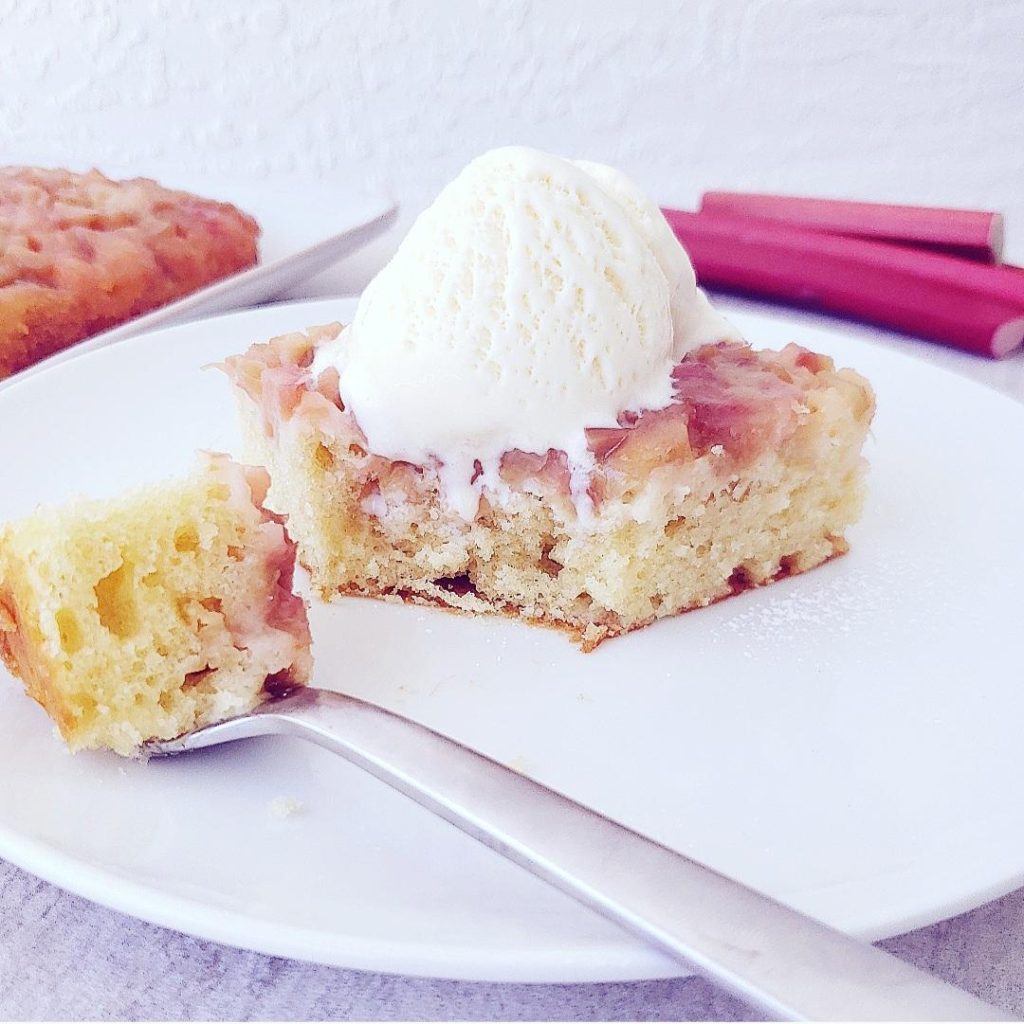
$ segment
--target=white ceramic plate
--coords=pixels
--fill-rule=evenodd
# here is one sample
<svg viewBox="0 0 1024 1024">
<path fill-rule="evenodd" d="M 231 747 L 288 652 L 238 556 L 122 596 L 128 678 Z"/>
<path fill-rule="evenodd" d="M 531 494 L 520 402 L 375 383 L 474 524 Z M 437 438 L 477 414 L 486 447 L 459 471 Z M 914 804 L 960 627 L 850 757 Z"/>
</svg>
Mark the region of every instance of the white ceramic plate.
<svg viewBox="0 0 1024 1024">
<path fill-rule="evenodd" d="M 164 306 L 90 338 L 22 372 L 21 376 L 37 373 L 56 364 L 157 328 L 263 303 L 283 296 L 302 282 L 362 248 L 388 228 L 396 216 L 397 206 L 391 199 L 350 182 L 321 183 L 281 178 L 256 182 L 239 179 L 223 181 L 214 176 L 155 171 L 151 175 L 168 187 L 183 189 L 211 199 L 232 203 L 255 218 L 261 227 L 259 263 L 254 267 L 229 277 Z M 8 381 L 0 383 L 0 390 L 10 385 Z"/>
<path fill-rule="evenodd" d="M 1024 501 L 1024 407 L 952 374 L 839 334 L 801 328 L 799 338 L 866 372 L 878 389 L 879 411 L 871 444 L 871 497 L 849 555 L 813 572 L 649 628 L 583 656 L 559 634 L 510 622 L 353 600 L 313 611 L 318 683 L 368 697 L 425 722 L 723 871 L 845 929 L 874 939 L 942 918 L 1009 890 L 1024 881 L 1024 818 L 1018 782 L 1024 703 L 1020 674 Z M 135 764 L 98 753 L 69 756 L 52 736 L 46 717 L 5 677 L 0 685 L 0 855 L 68 889 L 128 913 L 201 936 L 281 955 L 374 970 L 476 979 L 585 981 L 672 975 L 680 968 L 345 763 L 296 740 L 264 740 L 173 762 Z M 224 376 L 199 367 L 271 334 L 350 315 L 352 303 L 334 300 L 245 312 L 137 338 L 24 380 L 0 396 L 0 519 L 82 490 L 99 495 L 185 469 L 196 446 L 231 449 L 236 441 L 232 403 Z M 741 314 L 736 320 L 758 342 L 782 345 L 796 333 L 784 318 Z M 279 795 L 303 802 L 303 811 L 282 821 L 269 808 Z"/>
</svg>

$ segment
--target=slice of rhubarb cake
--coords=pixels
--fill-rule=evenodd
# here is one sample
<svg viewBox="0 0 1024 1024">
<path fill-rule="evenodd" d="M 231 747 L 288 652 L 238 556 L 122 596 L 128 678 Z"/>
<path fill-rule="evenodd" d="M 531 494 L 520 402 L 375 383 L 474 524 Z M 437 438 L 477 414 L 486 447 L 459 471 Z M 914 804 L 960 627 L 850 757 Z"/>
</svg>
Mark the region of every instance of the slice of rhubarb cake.
<svg viewBox="0 0 1024 1024">
<path fill-rule="evenodd" d="M 861 377 L 793 344 L 780 352 L 752 350 L 696 286 L 692 265 L 656 206 L 618 171 L 517 147 L 493 151 L 470 164 L 417 220 L 395 255 L 364 291 L 352 322 L 279 338 L 227 362 L 246 416 L 254 460 L 270 468 L 272 507 L 287 515 L 303 561 L 322 595 L 359 594 L 441 604 L 462 610 L 502 612 L 564 627 L 588 650 L 604 639 L 786 574 L 801 572 L 845 550 L 844 532 L 861 510 L 864 465 L 860 452 L 873 412 L 872 390 Z"/>
<path fill-rule="evenodd" d="M 292 591 L 295 550 L 279 518 L 263 507 L 268 481 L 264 469 L 240 466 L 224 456 L 205 455 L 189 478 L 154 486 L 115 501 L 79 500 L 59 509 L 45 509 L 0 529 L 0 654 L 13 674 L 21 678 L 28 692 L 50 715 L 72 749 L 106 747 L 126 756 L 148 739 L 170 739 L 193 728 L 249 711 L 270 696 L 306 682 L 312 665 L 305 602 Z"/>
<path fill-rule="evenodd" d="M 620 426 L 586 430 L 593 465 L 584 481 L 574 481 L 564 452 L 506 452 L 496 475 L 480 484 L 476 507 L 468 518 L 447 499 L 441 467 L 391 460 L 373 453 L 353 414 L 340 399 L 337 373 L 329 368 L 317 376 L 311 369 L 315 348 L 339 334 L 337 325 L 275 339 L 229 361 L 247 425 L 251 458 L 268 466 L 273 481 L 269 502 L 286 514 L 302 560 L 324 599 L 340 594 L 389 596 L 476 612 L 501 612 L 564 627 L 588 650 L 607 638 L 774 579 L 805 571 L 846 550 L 845 530 L 861 514 L 865 466 L 860 451 L 875 408 L 871 389 L 862 377 L 794 344 L 774 353 L 731 342 L 706 345 L 688 354 L 673 370 L 674 401 L 663 409 L 624 415 Z"/>
</svg>

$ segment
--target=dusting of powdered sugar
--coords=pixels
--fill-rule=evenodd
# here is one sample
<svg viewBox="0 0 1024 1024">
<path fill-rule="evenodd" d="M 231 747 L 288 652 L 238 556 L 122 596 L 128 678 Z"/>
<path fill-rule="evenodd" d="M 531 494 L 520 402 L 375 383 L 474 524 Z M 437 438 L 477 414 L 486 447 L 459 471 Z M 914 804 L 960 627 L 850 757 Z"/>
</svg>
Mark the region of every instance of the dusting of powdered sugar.
<svg viewBox="0 0 1024 1024">
<path fill-rule="evenodd" d="M 886 611 L 900 567 L 892 565 L 885 571 L 862 569 L 849 565 L 822 568 L 727 601 L 721 607 L 727 613 L 717 622 L 711 634 L 713 642 L 734 645 L 740 637 L 744 643 L 743 655 L 751 659 L 768 647 L 786 646 L 799 661 L 802 651 L 814 650 L 811 640 L 821 643 L 822 637 L 866 633 L 876 637 L 897 627 Z"/>
</svg>

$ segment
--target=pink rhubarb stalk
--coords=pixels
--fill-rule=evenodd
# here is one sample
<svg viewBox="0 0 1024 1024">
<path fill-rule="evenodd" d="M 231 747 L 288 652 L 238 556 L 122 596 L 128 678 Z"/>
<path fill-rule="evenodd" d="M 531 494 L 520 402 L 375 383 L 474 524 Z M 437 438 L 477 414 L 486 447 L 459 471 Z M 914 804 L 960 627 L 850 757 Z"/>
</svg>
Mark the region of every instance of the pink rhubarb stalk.
<svg viewBox="0 0 1024 1024">
<path fill-rule="evenodd" d="M 691 257 L 701 285 L 777 299 L 857 318 L 944 343 L 969 352 L 995 357 L 1006 355 L 1024 341 L 1024 272 L 1015 267 L 986 265 L 928 251 L 806 230 L 771 221 L 709 213 L 698 214 L 666 210 L 666 218 Z"/>
<path fill-rule="evenodd" d="M 981 262 L 996 263 L 1001 262 L 1004 232 L 1002 214 L 992 212 L 795 197 L 765 194 L 715 191 L 704 193 L 701 205 L 701 213 L 754 217 L 787 223 L 793 226 L 826 233 L 884 241 L 945 252 Z"/>
</svg>

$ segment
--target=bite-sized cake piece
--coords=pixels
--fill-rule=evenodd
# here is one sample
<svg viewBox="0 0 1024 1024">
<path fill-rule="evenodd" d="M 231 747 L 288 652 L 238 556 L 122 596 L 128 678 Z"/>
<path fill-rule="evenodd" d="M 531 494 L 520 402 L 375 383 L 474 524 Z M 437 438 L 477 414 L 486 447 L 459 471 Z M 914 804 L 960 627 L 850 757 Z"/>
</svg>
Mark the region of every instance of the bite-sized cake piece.
<svg viewBox="0 0 1024 1024">
<path fill-rule="evenodd" d="M 193 728 L 247 712 L 272 695 L 307 683 L 311 667 L 310 639 L 305 602 L 292 591 L 295 550 L 279 518 L 263 507 L 268 482 L 265 470 L 241 466 L 222 455 L 203 455 L 195 473 L 184 479 L 153 486 L 115 501 L 79 500 L 59 509 L 45 509 L 0 529 L 0 655 L 35 700 L 49 713 L 72 749 L 105 747 L 129 756 L 147 739 L 171 739 Z"/>
<path fill-rule="evenodd" d="M 348 593 L 442 604 L 468 611 L 498 611 L 567 628 L 589 650 L 603 639 L 783 575 L 803 571 L 846 549 L 843 532 L 860 512 L 863 466 L 859 452 L 873 412 L 873 395 L 863 378 L 795 345 L 780 352 L 754 352 L 698 289 L 691 263 L 655 204 L 618 170 L 510 146 L 474 160 L 419 217 L 394 256 L 366 288 L 351 324 L 283 337 L 227 362 L 248 421 L 253 459 L 270 467 L 272 507 L 284 513 L 315 584 L 325 596 Z"/>
<path fill-rule="evenodd" d="M 235 206 L 164 188 L 150 179 L 112 180 L 95 170 L 85 174 L 34 168 L 0 167 L 0 379 L 81 340 L 256 264 L 259 225 Z"/>
<path fill-rule="evenodd" d="M 776 353 L 733 342 L 705 345 L 687 354 L 673 371 L 674 399 L 666 408 L 623 417 L 621 425 L 586 432 L 595 463 L 584 481 L 573 481 L 564 453 L 529 454 L 512 450 L 502 458 L 497 476 L 482 485 L 476 509 L 468 520 L 447 501 L 440 466 L 395 461 L 373 454 L 355 418 L 339 398 L 337 373 L 329 368 L 317 377 L 311 370 L 315 349 L 339 335 L 339 324 L 275 339 L 229 361 L 229 371 L 239 390 L 250 448 L 248 456 L 271 470 L 271 507 L 288 514 L 290 530 L 320 595 L 357 594 L 441 605 L 472 612 L 501 612 L 566 628 L 587 651 L 605 639 L 786 575 L 803 572 L 848 549 L 843 534 L 862 511 L 865 463 L 859 453 L 875 408 L 871 389 L 861 376 L 793 344 Z"/>
</svg>

